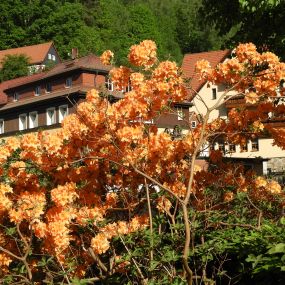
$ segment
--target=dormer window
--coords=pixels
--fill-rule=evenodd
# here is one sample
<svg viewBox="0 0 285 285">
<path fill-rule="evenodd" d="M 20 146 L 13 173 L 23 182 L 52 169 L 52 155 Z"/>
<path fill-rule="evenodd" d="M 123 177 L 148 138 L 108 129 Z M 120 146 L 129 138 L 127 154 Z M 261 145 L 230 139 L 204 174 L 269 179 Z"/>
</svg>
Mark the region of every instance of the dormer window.
<svg viewBox="0 0 285 285">
<path fill-rule="evenodd" d="M 39 96 L 41 92 L 41 87 L 40 86 L 36 86 L 35 89 L 35 96 Z"/>
<path fill-rule="evenodd" d="M 50 82 L 47 82 L 46 85 L 46 93 L 50 93 L 52 90 L 52 86 Z"/>
<path fill-rule="evenodd" d="M 73 87 L 72 86 L 72 79 L 73 78 L 69 77 L 66 79 L 65 86 L 67 88 Z"/>
<path fill-rule="evenodd" d="M 13 95 L 13 101 L 15 102 L 19 100 L 19 93 L 17 92 L 16 91 Z"/>
</svg>

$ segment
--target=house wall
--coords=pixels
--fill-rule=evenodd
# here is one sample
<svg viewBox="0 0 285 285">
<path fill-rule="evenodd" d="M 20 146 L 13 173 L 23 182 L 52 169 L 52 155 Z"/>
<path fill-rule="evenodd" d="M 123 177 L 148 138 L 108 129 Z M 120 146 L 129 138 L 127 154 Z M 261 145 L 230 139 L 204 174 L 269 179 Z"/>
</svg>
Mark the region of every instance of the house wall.
<svg viewBox="0 0 285 285">
<path fill-rule="evenodd" d="M 76 104 L 80 99 L 80 94 L 73 94 L 70 99 L 63 97 L 56 98 L 52 100 L 38 102 L 33 104 L 22 106 L 18 108 L 14 108 L 12 112 L 8 110 L 4 112 L 0 112 L 0 119 L 4 119 L 4 134 L 1 134 L 0 137 L 5 137 L 19 132 L 19 116 L 22 114 L 26 114 L 28 119 L 30 113 L 34 112 L 38 112 L 38 126 L 35 130 L 47 126 L 47 109 L 51 108 L 55 108 L 55 124 L 59 124 L 59 107 L 64 105 L 68 105 L 68 113 L 74 113 L 76 109 Z M 29 122 L 27 122 L 27 129 L 31 131 L 33 130 L 29 127 Z"/>
<path fill-rule="evenodd" d="M 196 95 L 192 102 L 194 105 L 190 108 L 190 112 L 195 112 L 197 115 L 201 113 L 202 117 L 206 114 L 207 110 L 207 107 L 212 108 L 218 101 L 224 93 L 225 91 L 225 87 L 223 86 L 219 86 L 211 84 L 207 85 L 206 83 L 200 90 L 198 95 Z M 226 118 L 227 116 L 227 110 L 224 105 L 225 104 L 220 104 L 222 105 L 216 108 L 211 112 L 209 117 L 209 121 L 212 121 L 217 118 Z M 217 97 L 214 100 L 212 97 L 212 90 L 215 89 Z"/>
<path fill-rule="evenodd" d="M 50 61 L 51 61 L 57 64 L 58 63 L 60 62 L 60 59 L 58 54 L 54 47 L 55 46 L 51 46 L 43 62 L 45 65 Z M 49 53 L 51 56 L 51 58 L 49 58 Z"/>
</svg>

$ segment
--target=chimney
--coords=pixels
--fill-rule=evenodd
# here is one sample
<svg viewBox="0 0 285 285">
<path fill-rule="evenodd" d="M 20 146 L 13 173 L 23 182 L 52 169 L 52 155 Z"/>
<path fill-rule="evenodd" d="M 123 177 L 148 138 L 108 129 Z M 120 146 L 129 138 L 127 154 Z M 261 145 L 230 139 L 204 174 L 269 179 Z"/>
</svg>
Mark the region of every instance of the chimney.
<svg viewBox="0 0 285 285">
<path fill-rule="evenodd" d="M 77 58 L 78 58 L 78 48 L 72 48 L 71 56 L 73 60 Z"/>
</svg>

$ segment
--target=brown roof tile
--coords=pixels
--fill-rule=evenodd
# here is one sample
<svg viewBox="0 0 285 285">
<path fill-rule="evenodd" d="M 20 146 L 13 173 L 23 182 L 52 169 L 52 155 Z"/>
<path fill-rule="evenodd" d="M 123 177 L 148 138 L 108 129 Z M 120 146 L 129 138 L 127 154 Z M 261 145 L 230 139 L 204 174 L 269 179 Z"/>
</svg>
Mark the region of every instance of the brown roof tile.
<svg viewBox="0 0 285 285">
<path fill-rule="evenodd" d="M 206 80 L 200 80 L 199 76 L 195 73 L 195 65 L 197 61 L 204 59 L 209 61 L 211 66 L 212 67 L 216 67 L 218 63 L 222 62 L 229 56 L 230 52 L 230 50 L 220 50 L 218 51 L 213 51 L 197 53 L 190 54 L 186 54 L 183 59 L 182 66 L 182 72 L 183 70 L 184 77 L 189 78 L 191 79 L 190 83 L 195 92 L 199 92 L 202 87 L 206 82 Z"/>
<path fill-rule="evenodd" d="M 53 42 L 47 42 L 49 43 L 44 43 L 36 45 L 27 46 L 16 48 L 4 50 L 0 51 L 0 67 L 3 60 L 6 55 L 16 55 L 25 54 L 30 60 L 30 64 L 38 64 L 43 62 L 50 48 L 53 44 Z"/>
<path fill-rule="evenodd" d="M 108 72 L 113 67 L 109 65 L 103 65 L 99 57 L 92 54 L 81 58 L 73 60 L 68 61 L 58 64 L 49 71 L 43 72 L 29 76 L 22 77 L 4 82 L 0 84 L 0 91 L 6 90 L 11 88 L 15 88 L 19 86 L 31 83 L 42 79 L 46 79 L 54 76 L 60 74 L 74 70 L 78 69 L 91 70 L 99 70 Z M 2 84 L 4 84 L 2 89 L 1 86 Z M 1 98 L 1 92 L 0 94 L 0 100 Z"/>
</svg>

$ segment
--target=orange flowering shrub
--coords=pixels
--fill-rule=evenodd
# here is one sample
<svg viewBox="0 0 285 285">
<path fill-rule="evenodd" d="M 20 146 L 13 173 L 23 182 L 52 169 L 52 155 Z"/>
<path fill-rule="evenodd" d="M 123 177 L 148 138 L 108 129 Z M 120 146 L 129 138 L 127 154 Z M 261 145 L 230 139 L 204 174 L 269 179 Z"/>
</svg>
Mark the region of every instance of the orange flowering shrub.
<svg viewBox="0 0 285 285">
<path fill-rule="evenodd" d="M 67 270 L 71 261 L 76 262 L 76 269 L 68 271 L 71 277 L 83 275 L 96 267 L 107 274 L 101 258 L 105 262 L 115 260 L 118 249 L 113 244 L 129 235 L 145 229 L 152 223 L 149 212 L 166 213 L 170 217 L 179 209 L 190 206 L 195 212 L 231 203 L 240 192 L 244 193 L 255 202 L 266 199 L 276 203 L 284 198 L 279 184 L 259 177 L 255 178 L 252 172 L 245 172 L 242 166 L 234 166 L 224 163 L 220 152 L 212 152 L 210 156 L 211 169 L 206 170 L 196 165 L 195 160 L 204 144 L 217 133 L 222 133 L 228 141 L 243 142 L 245 138 L 244 134 L 257 135 L 265 131 L 262 121 L 266 116 L 262 111 L 271 112 L 273 106 L 264 104 L 255 110 L 244 110 L 242 116 L 237 108 L 230 111 L 228 121 L 219 119 L 210 123 L 205 121 L 176 139 L 169 134 L 160 131 L 151 122 L 173 110 L 175 103 L 184 103 L 189 96 L 179 68 L 173 61 L 158 62 L 156 56 L 156 45 L 150 40 L 130 48 L 129 60 L 132 64 L 148 70 L 146 75 L 124 67 L 114 68 L 110 73 L 112 80 L 120 91 L 130 83 L 134 88 L 119 101 L 112 104 L 96 90 L 89 91 L 84 102 L 78 105 L 77 113 L 65 117 L 61 129 L 51 133 L 44 131 L 9 139 L 0 148 L 1 175 L 0 194 L 0 221 L 4 227 L 15 227 L 16 231 L 11 236 L 0 229 L 1 245 L 7 251 L 0 252 L 1 278 L 13 263 L 23 263 L 27 270 L 26 278 L 32 279 L 30 269 L 37 270 L 40 276 L 46 272 L 33 264 L 40 262 L 42 256 L 49 256 L 61 270 Z M 222 83 L 234 85 L 236 90 L 245 94 L 248 103 L 256 103 L 261 96 L 277 96 L 276 87 L 285 76 L 284 65 L 271 53 L 258 54 L 252 44 L 237 47 L 235 58 L 226 61 L 213 70 L 207 61 L 197 62 L 197 70 L 201 76 L 216 84 Z M 101 57 L 103 64 L 109 64 L 112 54 L 109 50 Z M 207 194 L 208 188 L 214 188 L 216 192 L 214 199 Z M 147 188 L 151 193 L 150 198 L 144 198 Z M 116 265 L 109 267 L 110 272 L 116 272 Z M 190 223 L 186 214 L 184 224 Z M 146 199 L 151 200 L 146 207 Z M 255 92 L 249 91 L 254 86 Z"/>
<path fill-rule="evenodd" d="M 142 66 L 146 68 L 150 68 L 151 67 L 156 63 L 157 59 L 157 49 L 156 45 L 153 41 L 149 40 L 145 40 L 138 45 L 134 45 L 130 48 L 129 59 L 130 63 L 131 63 L 136 66 Z"/>
<path fill-rule="evenodd" d="M 103 64 L 106 65 L 110 65 L 111 63 L 112 58 L 114 57 L 114 53 L 112 51 L 108 50 L 106 51 L 102 54 L 100 58 Z"/>
</svg>

